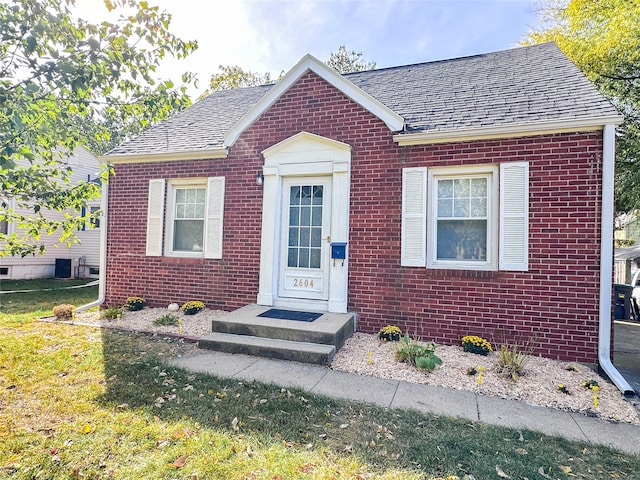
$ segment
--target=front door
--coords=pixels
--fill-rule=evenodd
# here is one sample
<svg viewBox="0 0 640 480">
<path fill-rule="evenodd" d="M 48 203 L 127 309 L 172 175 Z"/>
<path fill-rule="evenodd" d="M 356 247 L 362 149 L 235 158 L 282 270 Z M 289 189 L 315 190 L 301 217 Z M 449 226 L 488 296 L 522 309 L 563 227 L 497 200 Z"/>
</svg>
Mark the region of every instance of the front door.
<svg viewBox="0 0 640 480">
<path fill-rule="evenodd" d="M 309 177 L 283 180 L 282 228 L 279 285 L 279 296 L 298 299 L 327 300 L 329 288 L 328 282 L 330 243 L 331 185 L 331 177 Z"/>
</svg>

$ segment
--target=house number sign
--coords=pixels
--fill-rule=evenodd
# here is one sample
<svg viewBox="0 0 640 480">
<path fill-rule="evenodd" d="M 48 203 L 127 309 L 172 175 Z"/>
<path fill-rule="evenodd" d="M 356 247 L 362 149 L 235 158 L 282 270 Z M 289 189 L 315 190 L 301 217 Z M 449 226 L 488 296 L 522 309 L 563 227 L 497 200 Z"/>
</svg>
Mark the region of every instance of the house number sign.
<svg viewBox="0 0 640 480">
<path fill-rule="evenodd" d="M 287 290 L 288 289 L 315 292 L 322 292 L 322 277 L 313 275 L 299 275 L 285 275 L 285 281 Z"/>
</svg>

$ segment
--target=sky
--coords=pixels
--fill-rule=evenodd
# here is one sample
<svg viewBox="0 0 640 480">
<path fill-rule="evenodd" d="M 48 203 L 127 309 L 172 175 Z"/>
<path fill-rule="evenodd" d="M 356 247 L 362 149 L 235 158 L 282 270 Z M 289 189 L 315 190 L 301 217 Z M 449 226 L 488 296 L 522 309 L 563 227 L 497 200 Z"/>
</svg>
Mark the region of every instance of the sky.
<svg viewBox="0 0 640 480">
<path fill-rule="evenodd" d="M 198 40 L 199 49 L 185 60 L 167 62 L 161 67 L 160 76 L 178 81 L 183 71 L 195 72 L 199 81 L 198 86 L 192 93 L 202 93 L 211 75 L 219 72 L 218 65 L 237 65 L 246 70 L 278 76 L 281 71 L 288 71 L 308 52 L 324 62 L 342 44 L 350 51 L 362 52 L 364 60 L 376 61 L 376 67 L 380 68 L 453 58 L 512 48 L 538 23 L 536 0 L 148 0 L 173 15 L 170 31 L 184 40 Z M 76 0 L 77 15 L 91 21 L 105 20 L 108 15 L 102 0 Z"/>
</svg>

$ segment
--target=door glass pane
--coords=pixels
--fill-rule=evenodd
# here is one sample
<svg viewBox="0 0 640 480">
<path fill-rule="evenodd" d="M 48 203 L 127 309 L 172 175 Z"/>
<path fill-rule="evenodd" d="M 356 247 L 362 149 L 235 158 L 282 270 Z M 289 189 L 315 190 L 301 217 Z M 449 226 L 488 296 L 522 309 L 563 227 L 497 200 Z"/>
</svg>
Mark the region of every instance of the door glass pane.
<svg viewBox="0 0 640 480">
<path fill-rule="evenodd" d="M 298 249 L 296 248 L 289 248 L 288 251 L 288 266 L 291 267 L 297 267 L 298 265 Z"/>
<path fill-rule="evenodd" d="M 320 268 L 321 257 L 321 253 L 320 249 L 316 249 L 312 248 L 311 250 L 310 267 L 311 268 Z"/>
<path fill-rule="evenodd" d="M 300 210 L 300 225 L 304 225 L 308 226 L 311 225 L 311 208 L 309 207 L 301 207 Z"/>
<path fill-rule="evenodd" d="M 310 228 L 306 227 L 302 227 L 301 229 L 300 227 L 300 241 L 299 245 L 302 246 L 306 247 L 310 246 Z"/>
<path fill-rule="evenodd" d="M 288 267 L 309 268 L 320 268 L 321 264 L 323 191 L 323 185 L 303 185 L 301 186 L 292 186 L 290 190 L 288 236 L 288 254 L 287 259 Z"/>
<path fill-rule="evenodd" d="M 298 240 L 299 238 L 299 229 L 294 227 L 290 227 L 292 228 L 289 228 L 289 237 L 288 246 L 299 246 Z"/>
<path fill-rule="evenodd" d="M 317 227 L 315 227 L 311 229 L 311 247 L 320 247 L 321 245 L 321 238 L 322 232 L 321 228 Z"/>
<path fill-rule="evenodd" d="M 290 205 L 299 205 L 300 203 L 300 187 L 296 186 L 292 186 L 290 190 Z"/>
<path fill-rule="evenodd" d="M 302 268 L 308 268 L 309 266 L 309 248 L 300 248 L 299 251 L 299 262 L 298 266 Z"/>
<path fill-rule="evenodd" d="M 316 206 L 312 207 L 312 213 L 311 224 L 314 226 L 321 226 L 322 224 L 322 206 Z"/>
<path fill-rule="evenodd" d="M 311 205 L 312 191 L 312 187 L 310 186 L 302 186 L 301 189 L 301 204 L 304 205 Z"/>
</svg>

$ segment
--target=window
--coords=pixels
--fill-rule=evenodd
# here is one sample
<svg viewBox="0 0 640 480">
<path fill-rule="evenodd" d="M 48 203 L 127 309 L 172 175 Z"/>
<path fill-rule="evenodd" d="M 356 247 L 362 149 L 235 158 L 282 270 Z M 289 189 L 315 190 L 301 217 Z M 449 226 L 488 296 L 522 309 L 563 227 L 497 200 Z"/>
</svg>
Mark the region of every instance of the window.
<svg viewBox="0 0 640 480">
<path fill-rule="evenodd" d="M 9 232 L 9 226 L 8 222 L 6 218 L 4 218 L 0 220 L 0 234 L 5 234 L 6 236 Z M 9 205 L 7 201 L 2 201 L 0 205 L 0 209 L 1 209 L 3 213 L 6 212 L 9 207 Z"/>
<path fill-rule="evenodd" d="M 524 162 L 511 162 L 498 165 L 438 168 L 407 168 L 403 170 L 402 249 L 402 266 L 425 266 L 432 268 L 495 270 L 528 270 L 528 164 Z"/>
<path fill-rule="evenodd" d="M 163 179 L 149 180 L 149 196 L 147 220 L 147 256 L 159 256 L 163 254 L 167 256 L 221 258 L 222 254 L 222 223 L 224 195 L 224 177 L 213 177 L 201 179 L 170 180 L 167 182 Z M 167 203 L 165 209 L 165 187 L 167 183 Z"/>
<path fill-rule="evenodd" d="M 89 213 L 92 217 L 89 221 L 92 227 L 92 228 L 96 229 L 100 228 L 100 208 L 97 206 L 89 206 Z M 83 217 L 87 215 L 87 209 L 83 206 L 81 210 L 81 214 Z M 83 224 L 82 231 L 84 231 L 87 229 L 86 224 Z"/>
<path fill-rule="evenodd" d="M 493 190 L 494 178 L 497 174 L 497 167 L 485 167 L 481 169 L 476 168 L 454 169 L 429 169 L 427 189 L 430 193 L 429 202 L 430 208 L 427 220 L 427 265 L 432 267 L 451 268 L 493 268 L 497 252 L 493 233 L 497 226 L 494 213 L 497 209 L 497 191 Z"/>
<path fill-rule="evenodd" d="M 91 206 L 90 209 L 90 213 L 92 217 L 90 221 L 93 228 L 100 228 L 100 207 L 96 206 Z"/>
<path fill-rule="evenodd" d="M 175 252 L 201 252 L 203 248 L 205 213 L 205 203 L 206 187 L 180 187 L 173 190 L 174 195 L 173 210 L 173 245 L 172 250 Z"/>
</svg>

